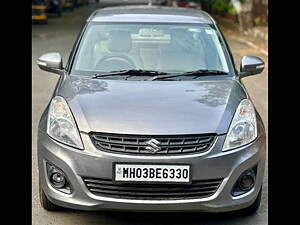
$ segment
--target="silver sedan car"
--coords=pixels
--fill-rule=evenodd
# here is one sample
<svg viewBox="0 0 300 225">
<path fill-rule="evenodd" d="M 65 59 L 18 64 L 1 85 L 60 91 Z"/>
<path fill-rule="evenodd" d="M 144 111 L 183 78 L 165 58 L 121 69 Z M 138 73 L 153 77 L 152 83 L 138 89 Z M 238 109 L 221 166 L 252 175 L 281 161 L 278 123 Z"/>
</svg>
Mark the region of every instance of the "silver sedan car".
<svg viewBox="0 0 300 225">
<path fill-rule="evenodd" d="M 243 77 L 260 73 L 264 68 L 264 61 L 254 56 L 243 56 L 240 65 L 240 71 L 236 71 L 230 49 L 212 17 L 200 10 L 152 6 L 106 7 L 93 12 L 78 37 L 72 50 L 67 64 L 63 66 L 61 55 L 55 52 L 42 55 L 37 62 L 41 69 L 61 75 L 53 95 L 40 120 L 38 132 L 38 160 L 41 204 L 47 210 L 57 210 L 63 207 L 82 210 L 178 211 L 197 211 L 214 212 L 237 211 L 248 213 L 256 212 L 260 204 L 262 183 L 265 164 L 266 138 L 263 123 L 241 81 Z"/>
</svg>

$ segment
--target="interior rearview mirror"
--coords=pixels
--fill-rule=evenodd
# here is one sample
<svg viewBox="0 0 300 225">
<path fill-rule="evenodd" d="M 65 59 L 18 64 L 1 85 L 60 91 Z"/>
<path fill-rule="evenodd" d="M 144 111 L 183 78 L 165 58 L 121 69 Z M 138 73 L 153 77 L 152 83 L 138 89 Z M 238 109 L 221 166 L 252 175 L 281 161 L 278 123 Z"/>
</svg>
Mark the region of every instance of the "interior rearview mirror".
<svg viewBox="0 0 300 225">
<path fill-rule="evenodd" d="M 239 74 L 240 78 L 244 77 L 261 73 L 264 69 L 264 61 L 261 59 L 257 57 L 253 56 L 244 56 L 241 61 L 240 66 L 240 72 Z"/>
<path fill-rule="evenodd" d="M 38 58 L 37 63 L 40 69 L 50 72 L 62 75 L 64 71 L 63 69 L 63 65 L 62 58 L 60 54 L 61 53 L 53 52 L 52 53 L 48 53 L 44 54 Z"/>
</svg>

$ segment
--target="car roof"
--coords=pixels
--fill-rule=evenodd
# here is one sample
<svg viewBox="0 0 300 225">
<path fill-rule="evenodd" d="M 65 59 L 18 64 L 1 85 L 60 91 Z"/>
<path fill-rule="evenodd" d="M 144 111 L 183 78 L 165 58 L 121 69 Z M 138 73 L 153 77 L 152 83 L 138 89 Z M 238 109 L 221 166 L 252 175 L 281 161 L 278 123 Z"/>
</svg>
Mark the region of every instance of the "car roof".
<svg viewBox="0 0 300 225">
<path fill-rule="evenodd" d="M 211 17 L 205 12 L 200 10 L 184 8 L 174 7 L 155 6 L 141 5 L 134 6 L 126 6 L 110 7 L 99 9 L 93 12 L 87 21 L 98 22 L 153 22 L 176 23 L 203 23 L 212 24 L 216 22 Z"/>
</svg>

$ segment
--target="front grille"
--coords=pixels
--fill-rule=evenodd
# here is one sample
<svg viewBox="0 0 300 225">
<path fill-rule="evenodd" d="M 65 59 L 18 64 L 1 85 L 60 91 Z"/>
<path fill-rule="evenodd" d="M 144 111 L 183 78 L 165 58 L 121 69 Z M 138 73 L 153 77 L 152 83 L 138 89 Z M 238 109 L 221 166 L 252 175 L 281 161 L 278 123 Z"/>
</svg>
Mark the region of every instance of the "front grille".
<svg viewBox="0 0 300 225">
<path fill-rule="evenodd" d="M 159 200 L 188 199 L 197 199 L 211 196 L 216 192 L 221 183 L 223 179 L 217 179 L 203 180 L 193 181 L 192 184 L 137 184 L 130 183 L 122 184 L 114 182 L 108 179 L 90 178 L 83 178 L 84 183 L 90 192 L 96 195 L 106 197 L 111 197 L 127 199 Z"/>
<path fill-rule="evenodd" d="M 105 151 L 122 153 L 137 154 L 152 154 L 152 152 L 146 149 L 149 145 L 146 144 L 147 141 L 154 139 L 160 142 L 159 147 L 162 149 L 154 154 L 170 154 L 193 153 L 198 153 L 207 151 L 211 147 L 215 140 L 216 136 L 215 134 L 191 135 L 128 135 L 118 134 L 96 133 L 90 133 L 90 137 L 97 149 Z"/>
</svg>

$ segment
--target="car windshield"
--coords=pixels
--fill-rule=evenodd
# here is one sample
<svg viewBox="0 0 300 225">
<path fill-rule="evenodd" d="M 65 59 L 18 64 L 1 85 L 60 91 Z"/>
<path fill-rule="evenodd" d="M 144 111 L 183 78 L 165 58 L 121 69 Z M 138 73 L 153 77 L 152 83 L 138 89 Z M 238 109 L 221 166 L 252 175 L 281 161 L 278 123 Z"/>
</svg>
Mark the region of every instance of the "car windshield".
<svg viewBox="0 0 300 225">
<path fill-rule="evenodd" d="M 198 70 L 212 70 L 221 71 L 227 74 L 230 70 L 228 63 L 228 55 L 219 33 L 211 24 L 184 24 L 142 23 L 91 23 L 87 28 L 78 48 L 71 70 L 71 75 L 94 75 L 113 71 L 132 70 L 147 70 L 163 72 L 170 74 L 181 73 Z"/>
</svg>

